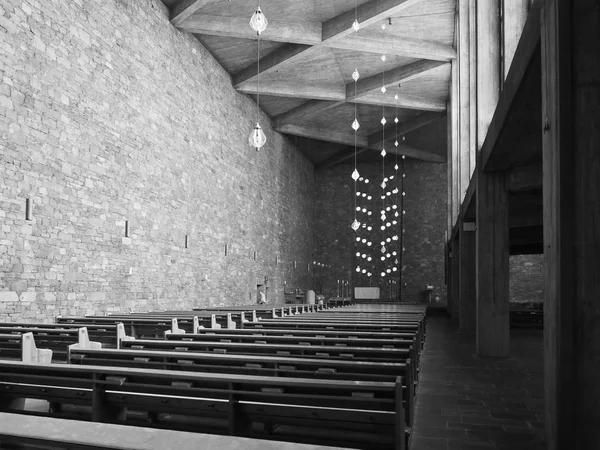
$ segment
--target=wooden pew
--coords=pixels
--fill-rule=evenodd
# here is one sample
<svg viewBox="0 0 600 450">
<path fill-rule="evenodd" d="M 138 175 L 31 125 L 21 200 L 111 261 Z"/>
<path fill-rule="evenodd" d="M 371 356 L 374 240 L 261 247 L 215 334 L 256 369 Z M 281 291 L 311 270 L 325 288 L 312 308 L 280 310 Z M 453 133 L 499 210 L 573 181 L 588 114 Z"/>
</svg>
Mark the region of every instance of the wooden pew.
<svg viewBox="0 0 600 450">
<path fill-rule="evenodd" d="M 97 325 L 91 324 L 76 323 L 48 324 L 36 323 L 14 322 L 0 322 L 0 330 L 5 330 L 0 332 L 22 332 L 26 329 L 45 330 L 49 329 L 53 330 L 76 329 L 86 327 L 90 341 L 100 342 L 102 347 L 111 348 L 119 348 L 121 341 L 127 339 L 133 339 L 125 333 L 125 329 L 122 323 Z"/>
<path fill-rule="evenodd" d="M 355 323 L 351 322 L 307 321 L 298 321 L 284 319 L 280 320 L 262 320 L 258 322 L 246 322 L 243 328 L 266 329 L 270 328 L 308 330 L 327 330 L 381 332 L 392 332 L 417 333 L 418 337 L 418 341 L 422 347 L 424 343 L 424 336 L 421 330 L 420 324 L 401 324 Z"/>
<path fill-rule="evenodd" d="M 315 445 L 271 441 L 233 436 L 226 436 L 146 428 L 141 432 L 135 434 L 130 426 L 88 422 L 82 427 L 81 421 L 46 417 L 27 416 L 20 414 L 0 413 L 0 447 L 5 448 L 40 448 L 44 449 L 113 450 L 162 450 L 175 447 L 180 449 L 213 450 L 345 450 L 341 448 L 327 447 Z"/>
<path fill-rule="evenodd" d="M 379 348 L 357 347 L 318 346 L 304 345 L 252 344 L 240 343 L 208 342 L 163 340 L 136 340 L 123 342 L 122 349 L 169 351 L 187 351 L 243 354 L 250 355 L 274 355 L 300 357 L 350 359 L 377 362 L 402 361 L 408 359 L 411 354 L 411 349 L 405 348 Z"/>
<path fill-rule="evenodd" d="M 358 324 L 388 326 L 388 325 L 405 326 L 414 326 L 418 328 L 419 335 L 424 339 L 425 335 L 425 323 L 422 316 L 409 315 L 407 316 L 395 314 L 389 317 L 377 315 L 367 315 L 369 316 L 351 314 L 347 315 L 333 315 L 311 314 L 300 317 L 295 317 L 287 318 L 288 321 L 307 323 L 316 323 L 327 322 L 331 324 Z"/>
<path fill-rule="evenodd" d="M 405 382 L 403 393 L 405 404 L 406 422 L 410 427 L 413 415 L 415 379 L 414 378 L 413 363 L 410 358 L 404 362 L 376 362 L 299 358 L 267 355 L 263 356 L 185 352 L 169 352 L 140 350 L 85 349 L 71 351 L 69 362 L 74 364 L 131 367 L 159 369 L 243 374 L 265 376 L 275 376 L 301 378 L 340 379 L 344 380 L 394 382 L 397 377 L 401 376 Z"/>
<path fill-rule="evenodd" d="M 543 310 L 521 309 L 509 309 L 510 321 L 510 327 L 513 329 L 527 328 L 536 329 L 543 329 L 543 317 L 544 315 Z"/>
<path fill-rule="evenodd" d="M 67 361 L 69 348 L 73 347 L 82 348 L 101 348 L 101 343 L 94 341 L 90 341 L 86 328 L 60 328 L 54 329 L 50 328 L 16 327 L 5 327 L 0 329 L 0 334 L 7 335 L 11 335 L 16 338 L 21 335 L 30 333 L 35 339 L 35 344 L 50 350 L 52 359 L 56 361 Z"/>
<path fill-rule="evenodd" d="M 120 314 L 114 314 L 106 316 L 86 316 L 86 318 L 95 319 L 109 319 L 122 321 L 126 323 L 131 323 L 139 337 L 143 337 L 143 333 L 147 336 L 152 336 L 153 331 L 158 338 L 161 335 L 154 330 L 150 330 L 150 333 L 144 332 L 140 328 L 153 321 L 160 323 L 171 321 L 171 332 L 176 332 L 177 329 L 192 333 L 199 328 L 234 328 L 241 327 L 243 321 L 249 321 L 249 318 L 245 318 L 244 314 L 236 313 L 224 313 L 218 314 L 191 312 L 164 312 L 142 313 Z"/>
<path fill-rule="evenodd" d="M 18 362 L 0 361 L 0 406 L 3 411 L 9 410 L 15 399 L 35 398 L 61 404 L 86 406 L 87 415 L 78 409 L 78 417 L 98 422 L 114 422 L 131 423 L 130 410 L 148 413 L 147 426 L 165 428 L 202 431 L 203 422 L 207 429 L 238 436 L 262 437 L 270 439 L 343 446 L 376 450 L 405 449 L 406 433 L 402 395 L 402 380 L 399 376 L 395 383 L 311 379 L 225 374 L 215 374 L 180 371 L 68 365 L 34 365 Z M 35 379 L 35 385 L 20 383 L 24 379 Z M 205 421 L 207 417 L 211 419 L 208 425 Z"/>
<path fill-rule="evenodd" d="M 0 333 L 0 358 L 5 359 L 12 359 L 35 364 L 47 364 L 51 362 L 53 353 L 51 349 L 41 348 L 37 348 L 34 335 L 30 332 L 25 332 L 21 334 L 4 334 Z"/>
<path fill-rule="evenodd" d="M 203 330 L 203 332 L 196 334 L 170 334 L 165 337 L 169 340 L 180 341 L 228 343 L 273 344 L 283 346 L 292 345 L 290 346 L 304 345 L 346 348 L 351 347 L 376 348 L 392 348 L 409 349 L 409 357 L 415 364 L 415 373 L 413 374 L 416 380 L 418 375 L 416 370 L 419 359 L 419 345 L 417 341 L 417 337 L 414 335 L 406 339 L 365 339 L 355 340 L 344 337 L 340 338 L 336 337 L 313 336 L 315 337 L 287 335 L 282 336 L 274 335 L 263 335 L 259 336 L 251 334 L 215 333 L 210 330 Z"/>
<path fill-rule="evenodd" d="M 413 339 L 415 334 L 412 332 L 388 332 L 366 331 L 340 330 L 328 330 L 316 329 L 316 330 L 277 328 L 259 328 L 250 327 L 246 328 L 232 330 L 222 329 L 200 330 L 202 334 L 210 333 L 217 334 L 235 334 L 261 336 L 267 335 L 278 336 L 294 336 L 344 338 L 355 339 L 353 340 L 372 339 Z"/>
<path fill-rule="evenodd" d="M 160 338 L 164 337 L 164 333 L 168 330 L 176 332 L 182 330 L 179 326 L 177 319 L 148 319 L 130 318 L 118 316 L 93 316 L 87 317 L 56 317 L 56 323 L 70 325 L 68 324 L 93 325 L 115 325 L 122 322 L 130 337 Z"/>
</svg>

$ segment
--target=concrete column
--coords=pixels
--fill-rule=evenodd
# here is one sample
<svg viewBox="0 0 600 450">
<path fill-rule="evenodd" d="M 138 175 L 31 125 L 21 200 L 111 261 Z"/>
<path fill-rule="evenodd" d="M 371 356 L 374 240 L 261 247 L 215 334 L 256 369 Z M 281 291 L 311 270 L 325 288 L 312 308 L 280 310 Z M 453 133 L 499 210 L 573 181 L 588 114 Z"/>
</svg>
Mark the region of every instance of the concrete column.
<svg viewBox="0 0 600 450">
<path fill-rule="evenodd" d="M 452 244 L 452 256 L 453 254 L 452 263 L 452 302 L 451 307 L 449 312 L 454 320 L 459 321 L 459 314 L 458 314 L 460 302 L 460 294 L 459 290 L 460 284 L 460 276 L 459 265 L 460 251 L 459 246 L 458 233 L 457 236 L 453 239 Z"/>
<path fill-rule="evenodd" d="M 464 333 L 474 334 L 476 330 L 476 230 L 475 222 L 463 222 L 460 227 L 459 244 L 459 269 L 460 273 L 459 278 L 459 297 L 460 301 L 459 308 L 459 330 Z"/>
<path fill-rule="evenodd" d="M 510 0 L 503 2 L 503 19 L 504 55 L 504 72 L 503 77 L 506 79 L 524 26 L 527 18 L 530 0 Z"/>
<path fill-rule="evenodd" d="M 460 0 L 459 5 L 458 30 L 458 65 L 459 87 L 458 93 L 459 99 L 459 134 L 460 188 L 460 200 L 463 201 L 469 185 L 471 173 L 470 166 L 471 159 L 470 130 L 470 64 L 469 53 L 470 49 L 469 22 L 469 0 Z"/>
<path fill-rule="evenodd" d="M 600 128 L 597 121 L 600 116 L 600 59 L 597 52 L 600 47 L 600 9 L 597 0 L 546 0 L 542 13 L 542 40 L 543 164 L 545 277 L 544 330 L 546 412 L 545 416 L 546 436 L 549 450 L 583 450 L 600 448 L 600 209 Z"/>
<path fill-rule="evenodd" d="M 480 149 L 484 141 L 499 98 L 500 78 L 500 29 L 499 0 L 477 1 L 476 15 L 477 31 L 477 129 L 478 150 Z"/>
<path fill-rule="evenodd" d="M 508 357 L 510 340 L 509 327 L 509 237 L 508 214 L 508 192 L 506 188 L 506 178 L 504 172 L 482 172 L 478 162 L 477 175 L 477 192 L 476 207 L 477 211 L 476 250 L 476 284 L 477 306 L 476 342 L 477 354 L 481 356 Z"/>
</svg>

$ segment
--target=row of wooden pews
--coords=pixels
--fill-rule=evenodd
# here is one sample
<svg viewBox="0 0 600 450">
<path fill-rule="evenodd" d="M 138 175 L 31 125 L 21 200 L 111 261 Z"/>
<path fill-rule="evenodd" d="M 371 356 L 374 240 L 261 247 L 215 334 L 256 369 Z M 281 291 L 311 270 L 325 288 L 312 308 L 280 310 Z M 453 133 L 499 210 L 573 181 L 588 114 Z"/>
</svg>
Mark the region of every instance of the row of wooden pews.
<svg viewBox="0 0 600 450">
<path fill-rule="evenodd" d="M 425 312 L 423 308 L 395 305 L 355 305 L 333 308 L 304 305 L 274 309 L 265 305 L 187 311 L 167 311 L 124 315 L 60 318 L 57 325 L 84 324 L 91 326 L 121 326 L 129 329 L 131 335 L 114 346 L 68 349 L 67 364 L 26 365 L 15 361 L 0 361 L 0 410 L 22 412 L 22 398 L 37 398 L 50 402 L 49 416 L 83 418 L 97 422 L 124 424 L 352 448 L 379 449 L 407 449 L 412 423 L 420 353 L 425 337 Z M 213 316 L 233 320 L 224 327 L 212 320 Z M 200 317 L 211 317 L 211 326 L 201 325 Z M 20 384 L 24 378 L 34 379 L 35 383 Z"/>
</svg>

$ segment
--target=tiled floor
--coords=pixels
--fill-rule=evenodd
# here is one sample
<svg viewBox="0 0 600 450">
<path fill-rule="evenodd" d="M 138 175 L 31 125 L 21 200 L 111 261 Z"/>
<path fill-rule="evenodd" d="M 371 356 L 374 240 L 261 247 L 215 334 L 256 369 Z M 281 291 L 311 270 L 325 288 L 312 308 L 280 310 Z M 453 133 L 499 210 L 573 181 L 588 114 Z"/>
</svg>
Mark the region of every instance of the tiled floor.
<svg viewBox="0 0 600 450">
<path fill-rule="evenodd" d="M 543 336 L 541 331 L 512 331 L 511 336 L 511 357 L 506 359 L 488 358 L 478 358 L 475 354 L 475 337 L 460 334 L 447 317 L 429 317 L 427 324 L 427 338 L 421 361 L 421 376 L 418 390 L 411 450 L 450 450 L 485 449 L 540 450 L 545 449 L 543 415 Z"/>
</svg>

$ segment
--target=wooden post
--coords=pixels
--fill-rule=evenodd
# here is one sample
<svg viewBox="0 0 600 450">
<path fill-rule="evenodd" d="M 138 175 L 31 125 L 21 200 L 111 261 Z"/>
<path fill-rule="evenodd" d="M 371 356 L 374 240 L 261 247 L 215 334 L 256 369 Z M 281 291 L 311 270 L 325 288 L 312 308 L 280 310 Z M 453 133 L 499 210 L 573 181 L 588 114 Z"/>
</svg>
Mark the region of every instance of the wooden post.
<svg viewBox="0 0 600 450">
<path fill-rule="evenodd" d="M 460 277 L 459 296 L 460 300 L 459 309 L 459 328 L 461 332 L 466 333 L 474 334 L 476 327 L 476 269 L 475 263 L 476 259 L 476 228 L 474 222 L 462 222 L 460 227 L 459 244 L 459 267 Z"/>
<path fill-rule="evenodd" d="M 478 161 L 476 206 L 477 212 L 476 249 L 476 284 L 477 306 L 476 340 L 477 354 L 483 356 L 508 357 L 510 337 L 509 330 L 509 237 L 508 214 L 508 193 L 506 187 L 505 174 L 501 172 L 482 173 L 480 161 Z"/>
<path fill-rule="evenodd" d="M 500 31 L 499 0 L 477 1 L 476 19 L 477 23 L 477 131 L 478 149 L 480 149 L 484 141 L 499 98 L 500 76 L 500 41 Z"/>
<path fill-rule="evenodd" d="M 600 11 L 597 0 L 547 0 L 542 11 L 541 29 L 542 56 L 543 184 L 544 205 L 545 291 L 544 315 L 545 387 L 546 410 L 545 415 L 546 437 L 549 450 L 569 449 L 576 450 L 600 448 L 600 384 L 598 378 L 600 362 L 600 278 L 598 274 L 600 259 L 600 130 L 598 123 L 600 112 L 600 60 L 597 55 L 600 44 Z"/>
</svg>

